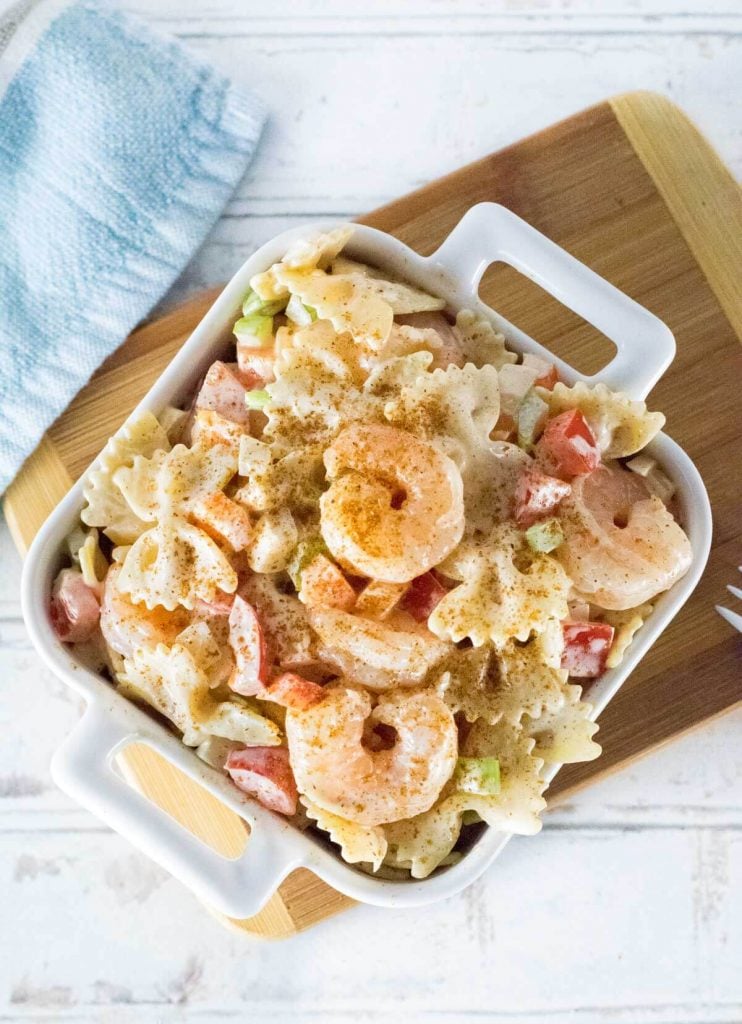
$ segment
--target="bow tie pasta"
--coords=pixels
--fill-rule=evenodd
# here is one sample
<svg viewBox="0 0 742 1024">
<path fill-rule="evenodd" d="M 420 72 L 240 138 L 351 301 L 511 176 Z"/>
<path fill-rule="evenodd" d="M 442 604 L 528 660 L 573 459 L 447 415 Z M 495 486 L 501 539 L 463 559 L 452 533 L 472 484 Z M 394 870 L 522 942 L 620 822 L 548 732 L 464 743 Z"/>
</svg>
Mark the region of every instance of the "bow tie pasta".
<svg viewBox="0 0 742 1024">
<path fill-rule="evenodd" d="M 129 421 L 108 444 L 83 484 L 85 504 L 49 600 L 53 627 L 84 664 L 102 668 L 119 693 L 165 716 L 200 757 L 264 805 L 323 837 L 349 863 L 385 878 L 421 878 L 456 863 L 483 828 L 533 835 L 539 828 L 548 767 L 598 757 L 589 686 L 620 661 L 659 593 L 672 586 L 688 567 L 691 549 L 673 507 L 673 484 L 643 449 L 661 427 L 664 417 L 602 385 L 564 384 L 545 357 L 510 352 L 505 337 L 483 312 L 448 309 L 444 299 L 347 253 L 352 226 L 296 239 L 280 261 L 254 277 L 235 320 L 235 348 L 211 365 L 190 408 L 143 414 Z"/>
</svg>

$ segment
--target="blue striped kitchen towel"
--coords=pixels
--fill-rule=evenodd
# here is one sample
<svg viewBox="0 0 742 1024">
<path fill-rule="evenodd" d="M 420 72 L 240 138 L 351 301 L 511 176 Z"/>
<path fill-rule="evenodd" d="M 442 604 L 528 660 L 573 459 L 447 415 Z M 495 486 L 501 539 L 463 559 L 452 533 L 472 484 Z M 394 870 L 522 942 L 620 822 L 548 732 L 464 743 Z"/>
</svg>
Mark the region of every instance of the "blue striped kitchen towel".
<svg viewBox="0 0 742 1024">
<path fill-rule="evenodd" d="M 256 148 L 265 118 L 260 102 L 193 57 L 177 43 L 152 32 L 144 23 L 91 0 L 24 0 L 0 19 L 0 494 L 43 434 L 97 367 L 172 284 L 212 226 L 245 171 Z"/>
</svg>

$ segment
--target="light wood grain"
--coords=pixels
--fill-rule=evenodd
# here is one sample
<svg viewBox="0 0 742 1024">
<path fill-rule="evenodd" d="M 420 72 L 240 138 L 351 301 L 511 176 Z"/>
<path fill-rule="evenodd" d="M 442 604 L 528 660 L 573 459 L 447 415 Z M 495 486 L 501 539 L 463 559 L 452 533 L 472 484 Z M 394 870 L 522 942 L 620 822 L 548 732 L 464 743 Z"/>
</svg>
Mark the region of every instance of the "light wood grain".
<svg viewBox="0 0 742 1024">
<path fill-rule="evenodd" d="M 551 789 L 554 801 L 736 704 L 740 699 L 738 645 L 712 610 L 738 552 L 740 526 L 727 480 L 729 463 L 739 462 L 738 396 L 733 374 L 740 370 L 740 354 L 729 319 L 738 315 L 733 286 L 740 253 L 729 225 L 736 214 L 729 179 L 714 154 L 681 113 L 659 97 L 638 92 L 597 107 L 429 185 L 363 219 L 398 236 L 422 252 L 431 252 L 472 203 L 484 200 L 502 201 L 666 320 L 678 339 L 678 360 L 657 389 L 655 403 L 668 413 L 669 430 L 698 462 L 711 493 L 718 531 L 709 570 L 696 595 L 600 720 L 604 755 L 598 762 L 564 769 Z M 6 510 L 20 545 L 27 544 L 39 524 L 39 509 L 48 499 L 50 508 L 69 481 L 80 473 L 171 357 L 211 302 L 209 295 L 136 332 L 101 370 L 52 429 L 6 497 Z M 590 329 L 561 307 L 556 308 L 509 270 L 496 266 L 486 274 L 481 295 L 516 323 L 578 365 L 595 358 L 596 340 Z M 229 812 L 201 802 L 207 795 L 191 791 L 187 798 L 162 772 L 151 750 L 139 750 L 127 763 L 127 772 L 150 797 L 164 802 L 177 818 L 226 848 L 239 839 Z M 261 935 L 287 935 L 351 904 L 304 871 L 293 874 L 259 916 L 233 925 Z M 675 186 L 676 177 L 689 165 L 697 183 L 693 190 Z"/>
</svg>

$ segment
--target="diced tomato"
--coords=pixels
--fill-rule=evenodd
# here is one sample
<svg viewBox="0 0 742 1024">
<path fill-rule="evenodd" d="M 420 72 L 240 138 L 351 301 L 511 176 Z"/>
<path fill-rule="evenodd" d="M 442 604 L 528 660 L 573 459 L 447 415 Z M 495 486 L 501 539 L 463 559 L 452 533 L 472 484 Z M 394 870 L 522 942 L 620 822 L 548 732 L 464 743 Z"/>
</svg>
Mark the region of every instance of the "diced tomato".
<svg viewBox="0 0 742 1024">
<path fill-rule="evenodd" d="M 296 673 L 286 672 L 273 679 L 265 690 L 259 694 L 260 698 L 274 702 L 284 707 L 296 710 L 304 710 L 319 702 L 324 697 L 324 688 L 319 684 L 311 681 Z"/>
<path fill-rule="evenodd" d="M 370 580 L 358 596 L 355 607 L 357 613 L 371 618 L 383 620 L 395 609 L 408 589 L 410 584 L 402 583 L 392 583 L 374 580 Z"/>
<path fill-rule="evenodd" d="M 554 467 L 555 472 L 560 475 L 569 477 L 586 474 L 594 470 L 600 464 L 600 452 L 595 438 L 582 413 L 576 408 L 565 412 L 548 421 L 537 448 Z"/>
<path fill-rule="evenodd" d="M 412 580 L 400 606 L 419 622 L 426 622 L 430 615 L 448 591 L 441 583 L 433 571 L 429 571 L 422 575 Z"/>
<path fill-rule="evenodd" d="M 290 763 L 288 750 L 283 747 L 251 747 L 230 752 L 225 763 L 225 768 L 237 786 L 244 792 L 254 797 L 262 804 L 272 810 L 285 815 L 293 815 L 296 811 L 298 793 Z"/>
<path fill-rule="evenodd" d="M 301 601 L 309 607 L 335 608 L 347 611 L 353 608 L 356 602 L 356 592 L 346 578 L 340 568 L 324 555 L 319 553 L 301 571 L 299 596 Z"/>
<path fill-rule="evenodd" d="M 193 518 L 201 528 L 215 540 L 226 543 L 233 551 L 241 551 L 248 547 L 252 541 L 254 530 L 249 514 L 243 506 L 220 491 L 216 491 L 199 500 L 193 514 Z"/>
<path fill-rule="evenodd" d="M 515 492 L 515 520 L 519 526 L 525 528 L 530 526 L 540 519 L 552 515 L 559 504 L 571 491 L 571 486 L 562 480 L 542 473 L 534 469 L 528 469 L 523 472 L 516 483 Z"/>
<path fill-rule="evenodd" d="M 86 584 L 81 573 L 75 569 L 64 569 L 59 573 L 54 582 L 50 604 L 50 615 L 53 627 L 59 639 L 68 643 L 75 643 L 87 640 L 91 637 L 98 625 L 100 617 L 100 606 L 98 596 L 94 590 Z"/>
<path fill-rule="evenodd" d="M 262 690 L 267 680 L 268 668 L 267 650 L 263 631 L 254 607 L 240 596 L 236 594 L 229 617 L 229 642 L 235 656 L 235 668 L 229 681 L 229 686 L 236 692 L 246 696 L 254 696 Z"/>
<path fill-rule="evenodd" d="M 614 637 L 614 628 L 606 623 L 596 622 L 563 622 L 564 649 L 562 656 L 561 667 L 567 670 L 571 676 L 578 678 L 596 678 L 604 673 L 606 666 L 606 662 Z"/>
<path fill-rule="evenodd" d="M 248 386 L 238 366 L 217 361 L 210 366 L 196 400 L 196 409 L 212 410 L 228 420 L 244 425 L 249 425 L 249 412 L 245 403 L 245 394 Z"/>
</svg>

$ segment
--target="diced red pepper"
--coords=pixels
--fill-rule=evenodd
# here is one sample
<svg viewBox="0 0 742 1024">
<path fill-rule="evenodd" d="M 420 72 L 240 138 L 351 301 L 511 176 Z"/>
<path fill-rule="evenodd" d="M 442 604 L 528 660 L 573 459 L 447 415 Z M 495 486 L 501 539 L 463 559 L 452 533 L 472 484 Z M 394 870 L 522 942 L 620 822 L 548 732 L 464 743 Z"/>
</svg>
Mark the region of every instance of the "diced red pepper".
<svg viewBox="0 0 742 1024">
<path fill-rule="evenodd" d="M 547 422 L 544 432 L 537 446 L 537 450 L 544 455 L 549 463 L 554 466 L 554 471 L 560 475 L 568 477 L 586 474 L 594 470 L 600 464 L 600 452 L 595 438 L 582 413 L 575 408 L 564 412 Z"/>
<path fill-rule="evenodd" d="M 272 810 L 285 815 L 293 815 L 296 811 L 298 793 L 290 763 L 288 750 L 283 747 L 251 747 L 230 752 L 225 764 L 225 768 L 237 786 L 244 792 L 254 797 L 262 804 Z"/>
<path fill-rule="evenodd" d="M 401 603 L 401 608 L 406 611 L 419 622 L 426 622 L 438 604 L 448 592 L 432 570 L 412 580 L 406 593 Z"/>
<path fill-rule="evenodd" d="M 563 622 L 564 649 L 562 656 L 561 667 L 569 672 L 570 676 L 577 678 L 596 678 L 605 672 L 607 658 L 614 639 L 614 628 L 607 623 L 597 622 Z"/>
<path fill-rule="evenodd" d="M 236 594 L 229 617 L 229 642 L 235 654 L 235 668 L 229 681 L 229 687 L 236 692 L 246 696 L 253 696 L 260 693 L 267 681 L 268 663 L 266 644 L 262 628 L 254 607 L 240 596 Z"/>
<path fill-rule="evenodd" d="M 311 681 L 296 673 L 290 672 L 285 672 L 271 681 L 264 691 L 258 694 L 260 698 L 276 703 L 284 707 L 296 710 L 304 710 L 319 702 L 324 697 L 324 688 L 319 684 Z"/>
<path fill-rule="evenodd" d="M 555 364 L 550 364 L 549 369 L 534 381 L 534 386 L 540 386 L 551 391 L 559 379 L 557 370 Z"/>
<path fill-rule="evenodd" d="M 533 469 L 523 471 L 516 484 L 515 491 L 515 520 L 520 527 L 527 528 L 540 519 L 551 516 L 561 502 L 571 491 L 571 485 L 562 480 L 545 474 Z"/>
<path fill-rule="evenodd" d="M 53 586 L 50 604 L 50 615 L 53 627 L 59 639 L 68 643 L 82 642 L 90 638 L 97 628 L 100 617 L 100 605 L 98 596 L 93 589 L 86 584 L 81 573 L 77 570 L 68 568 L 61 571 L 56 578 Z"/>
</svg>

